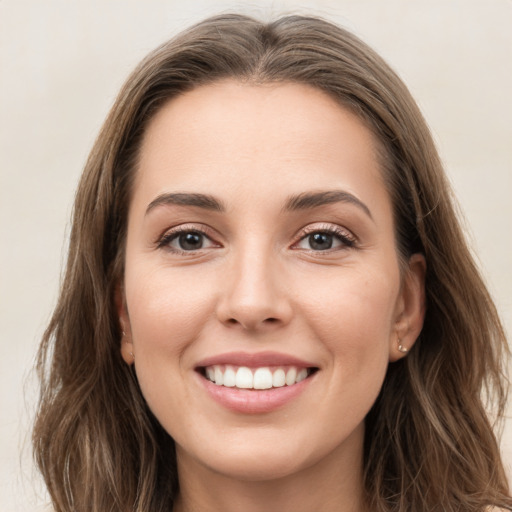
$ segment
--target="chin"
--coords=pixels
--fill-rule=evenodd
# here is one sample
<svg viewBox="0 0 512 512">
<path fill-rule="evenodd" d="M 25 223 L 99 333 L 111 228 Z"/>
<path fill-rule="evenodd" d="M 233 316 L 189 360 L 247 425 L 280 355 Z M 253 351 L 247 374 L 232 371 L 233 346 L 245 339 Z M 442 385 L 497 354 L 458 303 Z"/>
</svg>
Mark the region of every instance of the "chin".
<svg viewBox="0 0 512 512">
<path fill-rule="evenodd" d="M 256 453 L 247 453 L 244 455 L 231 455 L 220 460 L 212 461 L 210 469 L 231 479 L 248 482 L 254 482 L 275 481 L 299 473 L 308 467 L 307 461 L 301 460 L 297 460 L 296 456 L 281 454 L 279 456 L 268 454 L 263 454 L 259 451 Z"/>
<path fill-rule="evenodd" d="M 343 442 L 339 443 L 326 442 L 327 438 L 319 439 L 314 432 L 293 433 L 261 428 L 252 432 L 239 430 L 228 435 L 225 439 L 211 438 L 209 443 L 201 443 L 201 447 L 208 446 L 208 449 L 197 450 L 199 443 L 189 451 L 178 447 L 178 454 L 182 461 L 190 455 L 195 459 L 195 463 L 207 470 L 234 480 L 249 482 L 261 482 L 282 479 L 305 472 L 310 468 L 330 458 L 335 453 L 345 449 Z M 316 439 L 322 442 L 311 442 Z"/>
</svg>

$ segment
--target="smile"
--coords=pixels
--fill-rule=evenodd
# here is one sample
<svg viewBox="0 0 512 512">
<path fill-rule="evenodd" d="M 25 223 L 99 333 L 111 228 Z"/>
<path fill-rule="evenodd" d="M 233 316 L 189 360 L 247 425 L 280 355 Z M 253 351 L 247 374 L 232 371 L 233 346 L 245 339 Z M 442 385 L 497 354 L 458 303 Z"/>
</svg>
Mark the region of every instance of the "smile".
<svg viewBox="0 0 512 512">
<path fill-rule="evenodd" d="M 317 379 L 315 378 L 321 368 L 310 361 L 303 360 L 291 355 L 272 352 L 264 352 L 253 354 L 241 352 L 233 352 L 209 357 L 198 362 L 195 368 L 199 383 L 206 394 L 221 406 L 237 413 L 248 414 L 257 414 L 268 413 L 285 407 L 287 403 L 298 399 L 308 391 Z"/>
<path fill-rule="evenodd" d="M 262 390 L 287 386 L 291 386 L 304 380 L 314 371 L 314 369 L 294 366 L 282 367 L 266 367 L 250 368 L 246 366 L 222 365 L 212 365 L 204 368 L 204 376 L 210 381 L 217 385 L 232 388 Z"/>
</svg>

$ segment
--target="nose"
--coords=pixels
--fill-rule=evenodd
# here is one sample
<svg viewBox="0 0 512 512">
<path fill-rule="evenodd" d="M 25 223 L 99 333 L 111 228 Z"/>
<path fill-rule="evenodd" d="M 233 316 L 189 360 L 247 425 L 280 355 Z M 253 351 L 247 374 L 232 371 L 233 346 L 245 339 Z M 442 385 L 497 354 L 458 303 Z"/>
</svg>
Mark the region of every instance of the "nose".
<svg viewBox="0 0 512 512">
<path fill-rule="evenodd" d="M 223 323 L 229 326 L 237 326 L 249 331 L 267 330 L 288 324 L 292 317 L 292 306 L 283 273 L 278 264 L 270 257 L 259 252 L 247 250 L 232 262 L 227 271 L 227 276 L 223 276 L 221 285 L 222 290 L 220 299 L 217 305 L 217 317 Z"/>
</svg>

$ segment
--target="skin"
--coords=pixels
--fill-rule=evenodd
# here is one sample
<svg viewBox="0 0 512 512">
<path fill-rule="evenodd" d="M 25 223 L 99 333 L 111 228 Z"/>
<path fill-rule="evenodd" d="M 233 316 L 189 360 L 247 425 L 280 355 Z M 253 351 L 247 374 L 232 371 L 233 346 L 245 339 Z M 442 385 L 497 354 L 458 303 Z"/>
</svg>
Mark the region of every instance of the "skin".
<svg viewBox="0 0 512 512">
<path fill-rule="evenodd" d="M 417 254 L 401 269 L 395 243 L 392 207 L 376 155 L 376 143 L 370 130 L 356 117 L 318 89 L 296 84 L 250 85 L 227 80 L 193 90 L 166 104 L 151 122 L 144 137 L 128 222 L 125 277 L 119 291 L 119 317 L 126 334 L 121 350 L 126 363 L 135 365 L 142 392 L 155 416 L 176 441 L 180 488 L 176 511 L 362 511 L 362 459 L 364 419 L 379 393 L 389 363 L 405 356 L 398 349 L 399 342 L 410 349 L 421 329 L 424 315 L 424 259 Z M 298 396 L 275 411 L 259 414 L 246 414 L 226 409 L 206 393 L 195 367 L 201 359 L 234 351 L 252 353 L 271 351 L 297 356 L 319 368 Z M 357 199 L 287 211 L 289 196 L 321 191 L 342 191 Z M 168 193 L 200 193 L 216 197 L 225 211 L 154 201 Z M 162 237 L 176 229 L 206 231 L 201 250 L 184 251 L 176 237 L 162 245 Z M 333 246 L 325 251 L 311 246 L 310 234 L 335 229 L 351 242 L 332 236 Z"/>
</svg>

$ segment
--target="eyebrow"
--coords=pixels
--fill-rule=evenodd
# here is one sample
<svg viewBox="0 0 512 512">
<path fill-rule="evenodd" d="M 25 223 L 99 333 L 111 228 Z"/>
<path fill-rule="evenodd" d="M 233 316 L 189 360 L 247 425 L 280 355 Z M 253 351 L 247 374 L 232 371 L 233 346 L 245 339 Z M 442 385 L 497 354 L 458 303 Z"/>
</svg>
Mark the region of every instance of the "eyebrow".
<svg viewBox="0 0 512 512">
<path fill-rule="evenodd" d="M 345 191 L 336 190 L 333 191 L 306 192 L 289 197 L 286 202 L 284 208 L 285 211 L 295 211 L 311 209 L 330 204 L 341 202 L 353 204 L 358 207 L 368 216 L 373 220 L 372 214 L 367 206 L 359 199 L 355 196 Z M 222 202 L 213 196 L 207 194 L 197 193 L 165 193 L 156 197 L 148 206 L 146 210 L 146 215 L 152 210 L 159 206 L 168 205 L 191 206 L 213 211 L 222 212 L 226 210 Z"/>
<path fill-rule="evenodd" d="M 198 193 L 165 193 L 156 197 L 148 206 L 146 210 L 146 215 L 152 210 L 159 206 L 168 205 L 191 206 L 213 211 L 224 212 L 225 208 L 219 200 L 210 195 Z"/>
<path fill-rule="evenodd" d="M 368 206 L 355 196 L 345 191 L 335 190 L 333 191 L 305 192 L 294 196 L 289 197 L 285 204 L 285 210 L 290 211 L 294 211 L 311 209 L 326 205 L 340 202 L 353 204 L 359 208 L 372 220 L 374 219 Z"/>
</svg>

